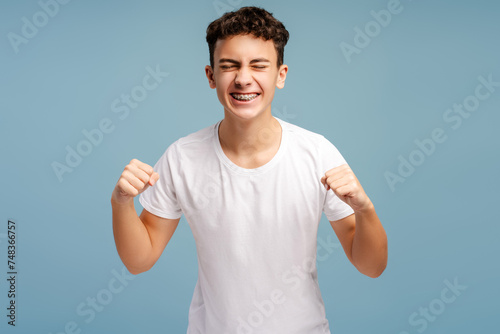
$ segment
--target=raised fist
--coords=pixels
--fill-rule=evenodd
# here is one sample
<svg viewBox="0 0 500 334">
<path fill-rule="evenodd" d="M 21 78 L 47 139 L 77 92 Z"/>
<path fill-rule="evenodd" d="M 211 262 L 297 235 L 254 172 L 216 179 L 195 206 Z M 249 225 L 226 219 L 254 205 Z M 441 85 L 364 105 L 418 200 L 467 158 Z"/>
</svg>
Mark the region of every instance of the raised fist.
<svg viewBox="0 0 500 334">
<path fill-rule="evenodd" d="M 133 158 L 125 168 L 118 181 L 112 194 L 112 201 L 119 203 L 125 203 L 131 201 L 136 196 L 146 190 L 149 186 L 153 186 L 159 178 L 159 174 L 155 172 L 151 166 Z"/>
</svg>

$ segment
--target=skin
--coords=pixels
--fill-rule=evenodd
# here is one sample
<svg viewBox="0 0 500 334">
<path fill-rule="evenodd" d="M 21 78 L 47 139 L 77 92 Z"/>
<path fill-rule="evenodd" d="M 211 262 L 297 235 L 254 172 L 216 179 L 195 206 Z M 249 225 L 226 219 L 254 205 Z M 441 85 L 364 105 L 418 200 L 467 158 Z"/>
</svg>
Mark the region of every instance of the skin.
<svg viewBox="0 0 500 334">
<path fill-rule="evenodd" d="M 375 278 L 381 275 L 387 266 L 388 253 L 387 238 L 385 231 L 377 215 L 373 204 L 365 192 L 357 178 L 347 163 L 327 171 L 321 180 L 327 191 L 333 191 L 337 197 L 349 205 L 353 209 L 354 214 L 339 220 L 330 222 L 350 262 L 362 273 L 370 277 Z"/>
<path fill-rule="evenodd" d="M 134 205 L 134 197 L 138 195 L 157 182 L 160 177 L 151 166 L 136 159 L 132 159 L 124 169 L 111 195 L 113 231 L 117 251 L 122 261 L 131 274 L 137 275 L 150 269 L 156 263 L 176 229 L 180 219 L 168 219 L 157 216 L 143 209 L 139 218 Z"/>
<path fill-rule="evenodd" d="M 284 64 L 277 68 L 277 54 L 272 41 L 268 41 L 248 35 L 243 35 L 217 41 L 214 53 L 214 68 L 206 66 L 205 70 L 210 87 L 217 90 L 218 99 L 224 107 L 224 118 L 219 129 L 220 142 L 225 154 L 236 164 L 246 168 L 256 168 L 271 160 L 278 149 L 281 138 L 281 128 L 272 123 L 276 122 L 271 115 L 271 103 L 274 97 L 275 86 L 280 89 L 284 87 L 288 66 Z M 327 189 L 334 191 L 337 196 L 353 208 L 354 214 L 337 221 L 329 221 L 340 241 L 349 260 L 361 273 L 374 278 L 380 276 L 386 267 L 388 254 L 386 233 L 375 211 L 373 204 L 364 191 L 355 175 L 348 165 L 344 165 L 328 170 L 321 180 Z M 242 106 L 234 103 L 230 95 L 233 91 L 252 92 L 262 92 L 259 103 Z M 264 128 L 272 129 L 273 136 L 264 142 L 258 134 Z M 252 60 L 264 58 L 271 62 L 251 62 Z M 234 62 L 221 62 L 221 59 L 230 59 Z"/>
<path fill-rule="evenodd" d="M 244 35 L 217 41 L 214 56 L 214 68 L 207 65 L 205 71 L 210 87 L 216 89 L 218 98 L 224 109 L 224 118 L 219 127 L 219 138 L 225 154 L 236 164 L 244 168 L 256 168 L 268 162 L 278 151 L 281 140 L 281 127 L 271 114 L 271 103 L 274 97 L 275 87 L 283 89 L 288 69 L 287 65 L 277 66 L 277 54 L 272 41 L 265 41 L 249 35 Z M 165 219 L 143 210 L 139 218 L 134 207 L 134 197 L 156 183 L 161 176 L 150 166 L 134 158 L 125 168 L 116 185 L 111 198 L 113 213 L 113 231 L 118 252 L 123 262 L 133 275 L 149 270 L 157 261 L 178 226 L 179 219 Z M 326 171 L 321 181 L 328 191 L 334 191 L 336 195 L 354 209 L 354 214 L 339 220 L 330 222 L 349 260 L 361 273 L 374 278 L 380 276 L 387 264 L 387 237 L 373 206 L 350 167 L 346 164 Z M 245 105 L 236 103 L 231 96 L 231 92 L 255 92 L 261 94 L 254 102 Z"/>
<path fill-rule="evenodd" d="M 277 68 L 277 54 L 272 40 L 267 41 L 248 35 L 240 35 L 216 41 L 214 56 L 214 69 L 207 64 L 205 71 L 210 87 L 216 90 L 218 98 L 224 109 L 224 118 L 219 127 L 219 137 L 224 153 L 236 164 L 245 168 L 256 168 L 271 160 L 274 154 L 278 151 L 281 139 L 281 127 L 278 122 L 271 114 L 271 103 L 274 97 L 275 87 L 280 89 L 284 87 L 288 66 L 284 64 Z M 230 92 L 250 93 L 251 92 L 260 93 L 259 97 L 250 104 L 244 105 L 239 104 L 231 97 Z M 227 58 L 232 61 L 220 61 Z"/>
</svg>

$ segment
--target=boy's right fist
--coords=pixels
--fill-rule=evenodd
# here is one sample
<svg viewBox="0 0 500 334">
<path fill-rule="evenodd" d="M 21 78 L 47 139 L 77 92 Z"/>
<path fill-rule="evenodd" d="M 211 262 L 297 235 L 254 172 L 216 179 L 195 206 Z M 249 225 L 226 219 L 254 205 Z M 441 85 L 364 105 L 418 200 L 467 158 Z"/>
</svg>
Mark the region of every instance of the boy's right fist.
<svg viewBox="0 0 500 334">
<path fill-rule="evenodd" d="M 136 196 L 146 190 L 149 186 L 153 186 L 160 177 L 158 173 L 154 172 L 153 167 L 136 159 L 132 159 L 128 165 L 125 168 L 118 181 L 112 194 L 112 201 L 122 204 L 131 201 Z"/>
</svg>

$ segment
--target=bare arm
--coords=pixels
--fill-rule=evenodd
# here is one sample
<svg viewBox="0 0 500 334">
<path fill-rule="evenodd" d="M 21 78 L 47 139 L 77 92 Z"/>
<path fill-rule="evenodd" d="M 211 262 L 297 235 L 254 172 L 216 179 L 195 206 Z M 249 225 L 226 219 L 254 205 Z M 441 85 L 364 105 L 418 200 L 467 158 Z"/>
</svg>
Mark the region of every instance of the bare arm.
<svg viewBox="0 0 500 334">
<path fill-rule="evenodd" d="M 388 253 L 387 238 L 385 231 L 375 211 L 373 204 L 364 191 L 361 185 L 349 166 L 345 164 L 329 170 L 325 174 L 321 180 L 327 190 L 333 190 L 336 196 L 350 206 L 353 210 L 355 214 L 336 221 L 330 221 L 331 225 L 338 237 L 348 258 L 355 267 L 362 273 L 373 278 L 380 276 L 387 266 Z"/>
<path fill-rule="evenodd" d="M 373 278 L 380 276 L 387 266 L 388 253 L 386 233 L 372 205 L 370 208 L 362 212 L 355 212 L 355 214 L 336 221 L 329 221 L 336 234 L 350 262 L 362 273 Z"/>
<path fill-rule="evenodd" d="M 160 176 L 153 171 L 153 167 L 134 159 L 125 168 L 111 196 L 113 230 L 116 247 L 121 260 L 130 272 L 135 275 L 148 270 L 155 264 L 178 226 L 180 218 L 170 219 L 159 217 L 143 209 L 140 218 L 137 214 L 134 205 L 133 198 L 155 183 Z"/>
<path fill-rule="evenodd" d="M 144 209 L 139 217 L 136 212 L 133 203 L 130 205 L 121 205 L 112 203 L 113 221 L 113 230 L 116 247 L 121 260 L 130 272 L 135 275 L 146 271 L 152 268 L 157 261 L 170 240 L 178 225 L 180 218 L 176 219 L 169 219 L 158 217 Z"/>
</svg>

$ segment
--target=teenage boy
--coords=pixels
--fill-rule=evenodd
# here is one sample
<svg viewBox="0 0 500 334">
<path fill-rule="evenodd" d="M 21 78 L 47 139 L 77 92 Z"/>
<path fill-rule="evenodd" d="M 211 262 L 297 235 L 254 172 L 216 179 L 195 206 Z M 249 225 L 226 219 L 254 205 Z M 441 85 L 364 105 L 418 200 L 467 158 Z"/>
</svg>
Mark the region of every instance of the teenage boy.
<svg viewBox="0 0 500 334">
<path fill-rule="evenodd" d="M 283 52 L 289 36 L 285 27 L 268 12 L 257 7 L 246 7 L 227 13 L 206 28 L 211 64 L 205 68 L 210 87 L 216 90 L 218 98 L 224 109 L 224 120 L 179 139 L 171 144 L 153 167 L 135 159 L 126 166 L 112 194 L 113 229 L 118 253 L 130 272 L 136 274 L 149 270 L 156 262 L 171 238 L 183 213 L 190 226 L 196 243 L 199 267 L 199 274 L 189 311 L 188 333 L 283 333 L 324 334 L 330 331 L 317 279 L 316 258 L 317 229 L 323 211 L 326 215 L 348 258 L 360 272 L 370 277 L 377 277 L 384 271 L 387 261 L 387 238 L 372 203 L 340 153 L 324 136 L 306 130 L 271 115 L 271 105 L 276 87 L 283 89 L 288 68 L 283 62 Z M 134 209 L 133 199 L 137 194 L 144 209 L 139 217 Z"/>
</svg>

